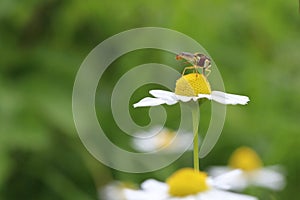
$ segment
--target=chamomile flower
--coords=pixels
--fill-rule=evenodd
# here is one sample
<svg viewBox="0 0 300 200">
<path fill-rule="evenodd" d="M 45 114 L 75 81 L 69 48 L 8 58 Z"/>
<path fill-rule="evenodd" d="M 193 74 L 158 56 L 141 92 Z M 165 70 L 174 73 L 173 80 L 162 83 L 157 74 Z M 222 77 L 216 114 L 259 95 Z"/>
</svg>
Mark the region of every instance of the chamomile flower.
<svg viewBox="0 0 300 200">
<path fill-rule="evenodd" d="M 180 101 L 183 102 L 190 102 L 189 104 L 192 112 L 193 124 L 193 133 L 194 137 L 193 144 L 194 169 L 197 170 L 199 169 L 199 156 L 198 149 L 199 145 L 198 143 L 199 137 L 198 135 L 199 117 L 198 101 L 202 102 L 206 99 L 212 100 L 222 104 L 230 104 L 234 105 L 239 104 L 244 105 L 248 103 L 249 99 L 247 96 L 238 95 L 225 93 L 220 91 L 212 91 L 209 83 L 207 79 L 208 74 L 205 73 L 210 72 L 211 62 L 210 58 L 203 54 L 197 53 L 193 54 L 185 52 L 182 52 L 176 56 L 176 59 L 184 59 L 190 62 L 194 66 L 186 67 L 185 68 L 182 74 L 183 74 L 176 82 L 175 92 L 173 92 L 162 90 L 150 90 L 150 94 L 154 97 L 146 97 L 142 99 L 138 102 L 133 105 L 134 108 L 139 107 L 156 106 L 164 104 L 171 105 L 175 104 Z M 193 73 L 188 74 L 184 75 L 184 72 L 188 69 L 193 69 Z M 199 69 L 202 69 L 202 73 L 199 73 Z"/>
<path fill-rule="evenodd" d="M 160 130 L 160 127 L 154 127 L 149 130 L 150 131 L 144 132 L 137 132 L 135 135 L 134 139 L 132 141 L 132 145 L 135 150 L 142 152 L 147 152 L 156 151 L 160 149 L 165 148 L 167 153 L 172 153 L 181 152 L 187 149 L 191 150 L 192 149 L 193 133 L 187 132 L 177 134 L 177 132 L 169 129 L 167 128 Z"/>
<path fill-rule="evenodd" d="M 236 170 L 220 176 L 213 179 L 209 177 L 208 178 L 206 173 L 189 168 L 183 168 L 176 172 L 167 179 L 166 182 L 160 182 L 153 179 L 147 180 L 141 184 L 141 190 L 137 190 L 125 189 L 124 194 L 127 200 L 257 200 L 257 198 L 255 197 L 224 191 L 220 188 L 224 188 L 228 189 L 228 182 L 234 181 L 236 176 L 240 174 L 240 170 Z"/>
<path fill-rule="evenodd" d="M 248 147 L 240 147 L 234 151 L 229 160 L 228 166 L 211 167 L 209 172 L 212 176 L 216 176 L 234 169 L 242 169 L 243 175 L 238 181 L 232 182 L 231 186 L 233 190 L 242 190 L 251 185 L 268 188 L 274 190 L 280 190 L 284 188 L 285 184 L 285 179 L 284 175 L 280 171 L 280 167 L 276 166 L 263 167 L 263 164 L 260 158 L 255 151 Z"/>
<path fill-rule="evenodd" d="M 150 94 L 154 97 L 148 97 L 144 98 L 132 106 L 136 107 L 140 107 L 155 106 L 163 104 L 171 105 L 175 104 L 180 101 L 184 102 L 195 101 L 203 98 L 215 101 L 222 104 L 230 104 L 234 105 L 239 104 L 244 105 L 248 103 L 249 99 L 247 96 L 243 96 L 239 95 L 225 93 L 220 91 L 211 91 L 210 85 L 208 81 L 204 75 L 199 73 L 193 73 L 185 75 L 178 79 L 176 83 L 175 92 L 173 92 L 162 90 L 150 90 Z"/>
</svg>

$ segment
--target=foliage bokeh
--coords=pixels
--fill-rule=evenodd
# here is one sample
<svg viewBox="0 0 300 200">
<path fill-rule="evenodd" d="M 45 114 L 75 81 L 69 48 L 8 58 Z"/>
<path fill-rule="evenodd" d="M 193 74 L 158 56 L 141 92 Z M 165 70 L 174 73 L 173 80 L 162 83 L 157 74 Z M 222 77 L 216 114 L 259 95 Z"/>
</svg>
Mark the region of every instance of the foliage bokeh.
<svg viewBox="0 0 300 200">
<path fill-rule="evenodd" d="M 217 64 L 225 83 L 226 91 L 245 94 L 251 97 L 251 103 L 245 107 L 228 107 L 227 118 L 222 136 L 213 151 L 200 162 L 203 168 L 213 165 L 225 165 L 232 150 L 241 145 L 248 145 L 258 151 L 266 165 L 281 164 L 286 168 L 288 186 L 283 191 L 276 193 L 265 191 L 261 199 L 296 199 L 300 184 L 298 180 L 298 171 L 300 167 L 300 151 L 297 150 L 300 144 L 299 128 L 300 98 L 299 90 L 300 84 L 299 56 L 300 46 L 299 31 L 300 33 L 298 6 L 296 1 L 195 1 L 119 1 L 115 0 L 107 1 L 51 0 L 39 1 L 33 0 L 21 1 L 1 0 L 0 5 L 0 89 L 1 93 L 0 104 L 0 199 L 98 199 L 97 189 L 113 178 L 138 182 L 153 175 L 163 178 L 187 161 L 183 158 L 174 165 L 155 173 L 143 174 L 128 174 L 112 170 L 102 165 L 89 154 L 80 141 L 75 129 L 72 117 L 72 87 L 77 70 L 87 54 L 100 42 L 113 35 L 125 30 L 138 27 L 151 26 L 164 27 L 179 31 L 195 39 L 206 48 Z M 156 51 L 152 54 L 135 52 L 139 55 L 116 62 L 110 72 L 117 77 L 135 65 L 153 61 L 158 62 L 163 60 Z M 106 117 L 105 126 L 109 129 L 112 140 L 119 139 L 118 130 L 111 117 Z M 109 96 L 110 82 L 104 79 L 108 89 L 101 94 Z M 117 141 L 123 146 L 128 146 L 128 140 Z M 137 116 L 143 116 L 145 112 L 138 112 Z M 174 61 L 174 69 L 179 64 Z"/>
</svg>

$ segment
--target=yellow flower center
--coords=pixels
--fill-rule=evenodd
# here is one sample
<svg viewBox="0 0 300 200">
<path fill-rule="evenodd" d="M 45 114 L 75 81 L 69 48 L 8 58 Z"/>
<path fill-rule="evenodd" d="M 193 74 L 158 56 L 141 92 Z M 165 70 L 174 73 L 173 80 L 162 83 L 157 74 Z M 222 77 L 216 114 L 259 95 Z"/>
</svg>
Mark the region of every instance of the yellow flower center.
<svg viewBox="0 0 300 200">
<path fill-rule="evenodd" d="M 236 168 L 241 169 L 247 171 L 251 171 L 262 167 L 262 162 L 260 158 L 255 151 L 250 148 L 246 147 L 241 147 L 234 151 L 229 160 L 229 166 L 233 168 Z"/>
<path fill-rule="evenodd" d="M 196 96 L 199 94 L 210 94 L 211 92 L 210 85 L 206 78 L 203 74 L 196 73 L 192 73 L 183 76 L 177 80 L 175 90 L 175 94 L 185 96 Z"/>
<path fill-rule="evenodd" d="M 199 171 L 195 171 L 194 169 L 190 168 L 184 168 L 179 170 L 173 174 L 168 178 L 166 182 L 169 186 L 169 194 L 175 196 L 185 196 L 199 193 L 208 189 L 208 185 L 206 184 L 207 174 Z"/>
</svg>

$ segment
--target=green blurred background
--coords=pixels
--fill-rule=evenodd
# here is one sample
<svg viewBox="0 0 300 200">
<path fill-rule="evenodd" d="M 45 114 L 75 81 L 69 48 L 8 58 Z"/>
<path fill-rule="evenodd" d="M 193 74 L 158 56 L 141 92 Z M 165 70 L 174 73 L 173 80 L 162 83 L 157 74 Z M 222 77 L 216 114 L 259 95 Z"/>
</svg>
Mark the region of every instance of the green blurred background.
<svg viewBox="0 0 300 200">
<path fill-rule="evenodd" d="M 122 31 L 133 28 L 148 26 L 164 27 L 179 31 L 193 38 L 203 45 L 213 58 L 223 77 L 227 92 L 246 94 L 251 98 L 250 104 L 245 107 L 228 107 L 227 117 L 222 136 L 211 153 L 201 161 L 202 168 L 214 165 L 225 165 L 231 152 L 238 146 L 245 145 L 253 147 L 261 156 L 266 165 L 280 164 L 285 167 L 287 174 L 287 186 L 282 192 L 276 192 L 257 190 L 250 193 L 259 195 L 261 199 L 284 199 L 295 200 L 299 198 L 300 140 L 299 133 L 300 103 L 300 72 L 299 68 L 300 54 L 300 27 L 297 1 L 270 0 L 266 1 L 195 1 L 120 1 L 112 0 L 108 2 L 92 0 L 83 1 L 75 0 L 30 0 L 24 1 L 0 0 L 0 95 L 0 199 L 8 200 L 21 199 L 98 199 L 98 188 L 114 179 L 139 182 L 148 177 L 162 179 L 178 167 L 190 164 L 190 158 L 183 158 L 171 166 L 156 172 L 144 174 L 128 174 L 109 169 L 94 159 L 83 146 L 76 132 L 72 117 L 72 88 L 76 73 L 85 57 L 94 47 L 107 38 Z M 118 75 L 138 64 L 150 62 L 163 62 L 164 58 L 159 57 L 161 52 L 156 51 L 150 59 L 148 53 L 138 53 L 126 60 L 117 62 L 119 67 L 112 67 L 111 72 Z M 118 131 L 112 118 L 108 116 L 105 126 L 109 130 L 112 138 L 118 138 Z M 109 80 L 105 80 L 109 92 L 111 88 Z M 128 140 L 119 141 L 124 146 L 128 145 Z M 175 67 L 180 67 L 178 62 L 174 61 Z M 139 112 L 140 117 L 147 113 Z"/>
</svg>

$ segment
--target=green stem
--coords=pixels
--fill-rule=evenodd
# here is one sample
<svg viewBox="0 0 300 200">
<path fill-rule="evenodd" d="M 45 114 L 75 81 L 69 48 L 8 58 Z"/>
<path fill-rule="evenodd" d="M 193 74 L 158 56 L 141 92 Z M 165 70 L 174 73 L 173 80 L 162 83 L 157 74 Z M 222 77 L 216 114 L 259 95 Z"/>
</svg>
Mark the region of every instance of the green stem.
<svg viewBox="0 0 300 200">
<path fill-rule="evenodd" d="M 194 140 L 193 141 L 193 151 L 194 163 L 194 167 L 195 171 L 199 171 L 199 148 L 198 150 L 199 144 L 198 145 L 199 139 L 198 131 L 199 123 L 199 107 L 195 106 L 192 109 L 193 127 Z"/>
</svg>

